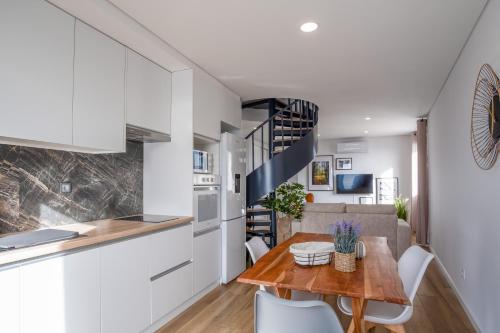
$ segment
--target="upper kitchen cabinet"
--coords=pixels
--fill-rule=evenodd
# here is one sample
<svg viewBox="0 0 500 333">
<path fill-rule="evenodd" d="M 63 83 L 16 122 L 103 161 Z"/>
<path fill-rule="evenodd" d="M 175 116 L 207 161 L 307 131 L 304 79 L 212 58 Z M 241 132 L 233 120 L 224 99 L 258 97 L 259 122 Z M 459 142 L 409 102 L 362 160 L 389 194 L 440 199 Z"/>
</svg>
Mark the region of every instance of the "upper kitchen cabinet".
<svg viewBox="0 0 500 333">
<path fill-rule="evenodd" d="M 221 131 L 221 121 L 222 121 L 238 129 L 241 124 L 241 105 L 240 98 L 215 79 L 206 73 L 200 70 L 195 70 L 194 75 L 194 133 L 213 139 L 219 140 Z"/>
<path fill-rule="evenodd" d="M 147 59 L 131 50 L 127 50 L 126 92 L 126 117 L 127 124 L 150 130 L 168 134 L 171 134 L 171 123 L 172 77 L 171 73 Z"/>
<path fill-rule="evenodd" d="M 75 19 L 47 2 L 38 0 L 1 0 L 0 5 L 0 107 L 2 118 L 0 122 L 0 137 L 72 145 L 72 106 L 73 84 L 74 32 Z"/>
<path fill-rule="evenodd" d="M 89 26 L 77 20 L 75 28 L 74 92 L 73 105 L 73 146 L 85 147 L 108 152 L 125 152 L 125 64 L 126 50 L 124 46 Z"/>
</svg>

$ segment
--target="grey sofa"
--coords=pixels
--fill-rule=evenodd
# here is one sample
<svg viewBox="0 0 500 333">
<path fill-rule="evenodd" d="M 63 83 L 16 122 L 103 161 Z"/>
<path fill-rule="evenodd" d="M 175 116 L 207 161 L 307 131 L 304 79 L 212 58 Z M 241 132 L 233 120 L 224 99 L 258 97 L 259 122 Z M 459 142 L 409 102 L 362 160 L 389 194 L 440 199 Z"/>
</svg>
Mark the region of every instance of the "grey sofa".
<svg viewBox="0 0 500 333">
<path fill-rule="evenodd" d="M 304 232 L 321 233 L 327 233 L 330 225 L 343 220 L 361 224 L 362 228 L 362 235 L 371 236 L 382 236 L 387 237 L 388 245 L 393 254 L 394 258 L 398 259 L 405 250 L 410 246 L 411 240 L 411 232 L 409 224 L 403 220 L 398 220 L 394 205 L 370 205 L 335 203 L 308 203 L 305 205 L 303 217 L 300 223 L 300 231 Z"/>
</svg>

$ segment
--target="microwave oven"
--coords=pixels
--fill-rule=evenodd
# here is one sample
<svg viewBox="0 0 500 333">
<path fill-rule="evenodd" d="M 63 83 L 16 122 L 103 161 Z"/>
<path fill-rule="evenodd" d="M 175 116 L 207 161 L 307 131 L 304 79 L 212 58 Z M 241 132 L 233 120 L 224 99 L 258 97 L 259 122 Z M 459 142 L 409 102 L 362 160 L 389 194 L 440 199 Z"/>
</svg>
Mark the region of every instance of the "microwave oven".
<svg viewBox="0 0 500 333">
<path fill-rule="evenodd" d="M 209 153 L 205 151 L 197 150 L 193 150 L 193 172 L 196 173 L 202 173 L 206 174 L 211 173 L 212 165 L 212 160 L 211 162 L 212 155 Z"/>
</svg>

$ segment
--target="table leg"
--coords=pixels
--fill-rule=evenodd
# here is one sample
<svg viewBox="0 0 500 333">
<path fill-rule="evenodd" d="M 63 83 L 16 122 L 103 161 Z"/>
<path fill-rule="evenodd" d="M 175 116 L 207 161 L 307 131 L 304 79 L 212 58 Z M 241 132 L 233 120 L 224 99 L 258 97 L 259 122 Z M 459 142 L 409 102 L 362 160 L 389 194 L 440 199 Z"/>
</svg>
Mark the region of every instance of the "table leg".
<svg viewBox="0 0 500 333">
<path fill-rule="evenodd" d="M 277 297 L 285 299 L 291 299 L 291 290 L 289 289 L 274 287 L 274 292 Z"/>
<path fill-rule="evenodd" d="M 361 298 L 352 298 L 352 310 L 353 314 L 354 330 L 355 333 L 365 333 L 364 313 L 367 303 L 365 299 Z"/>
</svg>

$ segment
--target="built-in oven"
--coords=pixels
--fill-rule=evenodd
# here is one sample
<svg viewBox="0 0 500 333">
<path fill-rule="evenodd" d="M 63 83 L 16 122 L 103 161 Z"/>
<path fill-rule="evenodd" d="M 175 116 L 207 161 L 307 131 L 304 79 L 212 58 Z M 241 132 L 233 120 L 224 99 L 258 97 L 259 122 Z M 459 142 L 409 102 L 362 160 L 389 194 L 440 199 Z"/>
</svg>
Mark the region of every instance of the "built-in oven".
<svg viewBox="0 0 500 333">
<path fill-rule="evenodd" d="M 208 174 L 212 172 L 212 154 L 209 153 L 205 151 L 197 150 L 193 150 L 193 172 L 196 173 Z"/>
<path fill-rule="evenodd" d="M 193 202 L 194 220 L 194 230 L 195 232 L 214 228 L 220 226 L 220 177 L 216 175 L 202 174 L 194 174 L 194 189 L 193 194 L 194 198 Z"/>
</svg>

